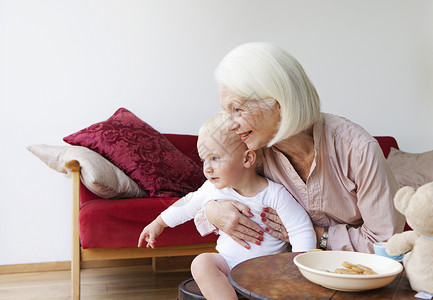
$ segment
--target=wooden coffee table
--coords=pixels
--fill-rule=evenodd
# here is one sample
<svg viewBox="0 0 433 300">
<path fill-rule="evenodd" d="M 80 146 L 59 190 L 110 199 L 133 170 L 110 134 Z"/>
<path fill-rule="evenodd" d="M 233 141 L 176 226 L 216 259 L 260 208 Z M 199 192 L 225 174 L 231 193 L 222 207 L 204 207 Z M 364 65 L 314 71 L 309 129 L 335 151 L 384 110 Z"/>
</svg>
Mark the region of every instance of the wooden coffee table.
<svg viewBox="0 0 433 300">
<path fill-rule="evenodd" d="M 385 299 L 409 299 L 413 300 L 416 292 L 411 289 L 407 278 L 404 272 L 400 273 L 393 282 L 384 287 L 378 289 L 360 292 L 347 292 L 332 290 L 313 283 L 305 279 L 293 262 L 293 258 L 300 253 L 283 253 L 252 259 L 244 262 L 234 267 L 229 276 L 230 281 L 237 291 L 249 299 L 334 299 L 354 299 L 358 300 Z"/>
</svg>

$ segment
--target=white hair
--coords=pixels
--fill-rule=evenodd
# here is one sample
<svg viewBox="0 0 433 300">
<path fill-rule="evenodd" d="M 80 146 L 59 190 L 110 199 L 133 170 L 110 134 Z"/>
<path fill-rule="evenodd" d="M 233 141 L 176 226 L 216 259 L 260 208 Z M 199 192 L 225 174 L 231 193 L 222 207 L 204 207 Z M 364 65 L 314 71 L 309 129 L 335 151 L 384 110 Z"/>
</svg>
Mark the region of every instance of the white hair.
<svg viewBox="0 0 433 300">
<path fill-rule="evenodd" d="M 278 131 L 267 146 L 271 146 L 306 129 L 320 118 L 320 99 L 313 85 L 298 61 L 283 49 L 268 43 L 248 43 L 235 48 L 225 56 L 216 69 L 215 76 L 219 85 L 225 87 L 232 93 L 241 98 L 253 100 L 265 100 L 267 104 L 261 103 L 266 107 L 274 107 L 269 104 L 269 99 L 274 99 L 279 103 L 281 111 L 281 118 Z"/>
</svg>

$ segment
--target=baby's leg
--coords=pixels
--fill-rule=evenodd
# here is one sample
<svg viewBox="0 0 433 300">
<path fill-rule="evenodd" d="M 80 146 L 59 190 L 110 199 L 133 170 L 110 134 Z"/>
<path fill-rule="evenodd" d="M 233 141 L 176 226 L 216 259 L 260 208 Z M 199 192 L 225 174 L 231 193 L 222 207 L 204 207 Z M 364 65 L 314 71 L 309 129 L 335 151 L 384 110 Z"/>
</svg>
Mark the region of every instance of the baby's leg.
<svg viewBox="0 0 433 300">
<path fill-rule="evenodd" d="M 193 261 L 191 267 L 191 272 L 203 295 L 207 300 L 218 299 L 216 300 L 225 299 L 238 299 L 235 291 L 228 279 L 228 275 L 230 270 L 228 265 L 222 256 L 217 253 L 204 253 L 197 256 Z"/>
</svg>

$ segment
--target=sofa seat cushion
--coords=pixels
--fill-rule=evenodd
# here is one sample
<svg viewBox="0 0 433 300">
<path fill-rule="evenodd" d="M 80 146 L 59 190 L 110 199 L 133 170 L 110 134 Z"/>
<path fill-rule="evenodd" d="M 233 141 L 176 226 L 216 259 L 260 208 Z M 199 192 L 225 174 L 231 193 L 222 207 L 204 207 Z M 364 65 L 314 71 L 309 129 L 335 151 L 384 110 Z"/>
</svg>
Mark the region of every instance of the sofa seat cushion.
<svg viewBox="0 0 433 300">
<path fill-rule="evenodd" d="M 173 203 L 179 198 L 140 198 L 116 200 L 109 200 L 100 198 L 88 201 L 82 205 L 79 216 L 79 226 L 81 243 L 83 248 L 132 248 L 137 247 L 138 239 L 143 228 L 156 218 L 160 213 Z M 203 237 L 197 231 L 193 220 L 173 228 L 166 228 L 162 234 L 157 238 L 157 247 L 166 246 L 173 246 L 208 243 L 216 241 L 217 236 L 213 234 Z"/>
</svg>

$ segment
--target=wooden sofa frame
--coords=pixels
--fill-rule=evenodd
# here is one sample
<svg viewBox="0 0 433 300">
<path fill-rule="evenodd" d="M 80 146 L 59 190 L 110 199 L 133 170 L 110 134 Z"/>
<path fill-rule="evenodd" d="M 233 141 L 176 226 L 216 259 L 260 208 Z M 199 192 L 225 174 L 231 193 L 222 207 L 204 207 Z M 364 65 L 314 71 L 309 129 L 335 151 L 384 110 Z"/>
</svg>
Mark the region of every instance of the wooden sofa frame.
<svg viewBox="0 0 433 300">
<path fill-rule="evenodd" d="M 95 261 L 121 259 L 148 258 L 167 257 L 197 255 L 206 252 L 215 252 L 216 243 L 210 243 L 180 246 L 160 247 L 152 249 L 150 248 L 118 248 L 114 249 L 108 248 L 97 248 L 85 249 L 81 247 L 79 235 L 79 222 L 80 200 L 80 165 L 77 160 L 67 161 L 65 165 L 71 172 L 72 178 L 72 246 L 71 269 L 71 289 L 72 299 L 76 300 L 80 299 L 80 292 L 81 282 L 80 277 L 81 269 L 81 262 L 88 261 Z"/>
</svg>

